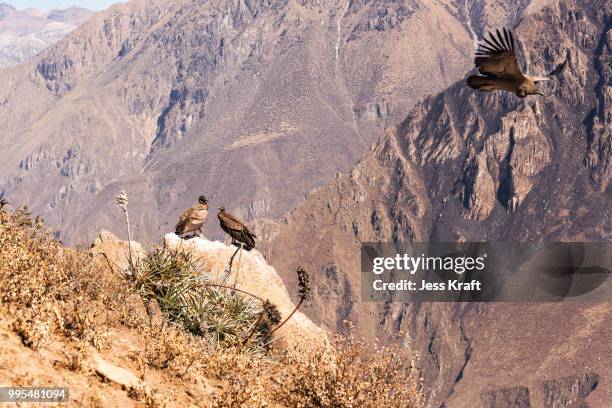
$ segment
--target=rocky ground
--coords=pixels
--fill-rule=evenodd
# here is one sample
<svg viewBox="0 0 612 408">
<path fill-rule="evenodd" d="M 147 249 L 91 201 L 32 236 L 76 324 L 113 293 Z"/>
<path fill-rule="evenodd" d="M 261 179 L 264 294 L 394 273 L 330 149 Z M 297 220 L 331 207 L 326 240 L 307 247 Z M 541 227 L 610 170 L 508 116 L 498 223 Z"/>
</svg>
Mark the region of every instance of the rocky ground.
<svg viewBox="0 0 612 408">
<path fill-rule="evenodd" d="M 129 330 L 115 330 L 107 336 L 108 348 L 101 352 L 88 352 L 61 339 L 54 339 L 47 344 L 43 350 L 33 350 L 23 344 L 20 337 L 8 325 L 6 320 L 2 318 L 0 328 L 0 344 L 2 348 L 0 355 L 0 373 L 2 386 L 70 387 L 70 398 L 66 406 L 102 407 L 132 407 L 153 406 L 152 401 L 166 399 L 173 402 L 172 406 L 181 407 L 195 406 L 196 402 L 202 406 L 212 406 L 213 395 L 219 395 L 222 391 L 217 382 L 204 379 L 194 379 L 187 381 L 183 378 L 173 378 L 160 369 L 144 369 L 142 363 L 136 357 L 140 351 L 146 348 L 146 339 L 139 333 Z M 145 387 L 154 393 L 147 396 L 143 395 Z M 139 389 L 143 390 L 141 396 L 136 395 Z M 13 404 L 0 404 L 0 406 L 16 406 Z M 196 401 L 190 394 L 198 396 Z"/>
<path fill-rule="evenodd" d="M 330 336 L 299 311 L 273 267 L 269 266 L 257 250 L 237 254 L 229 270 L 227 266 L 235 249 L 222 243 L 196 238 L 185 241 L 173 234 L 166 235 L 165 247 L 143 248 L 137 241 L 125 242 L 106 232 L 100 235 L 89 248 L 67 248 L 53 238 L 40 219 L 32 218 L 23 208 L 13 212 L 0 211 L 0 282 L 4 289 L 0 296 L 0 386 L 31 387 L 69 387 L 70 399 L 60 406 L 107 407 L 212 407 L 216 408 L 255 407 L 386 407 L 419 408 L 422 404 L 417 374 L 408 352 L 398 343 L 391 346 L 368 344 L 356 336 Z M 305 298 L 310 294 L 309 274 L 299 268 L 301 296 Z"/>
<path fill-rule="evenodd" d="M 0 304 L 0 385 L 5 386 L 69 387 L 70 397 L 65 406 L 102 407 L 114 406 L 119 407 L 165 406 L 170 401 L 177 407 L 204 406 L 213 406 L 214 397 L 222 394 L 222 384 L 213 379 L 177 377 L 161 366 L 154 367 L 146 363 L 143 358 L 153 345 L 153 337 L 162 337 L 163 319 L 159 316 L 154 319 L 151 326 L 136 328 L 138 320 L 148 321 L 148 314 L 137 294 L 124 303 L 130 310 L 130 324 L 118 324 L 121 319 L 111 322 L 117 316 L 114 311 L 95 306 L 85 318 L 91 332 L 96 332 L 97 340 L 102 343 L 96 346 L 78 337 L 70 339 L 58 334 L 45 335 L 44 344 L 36 347 L 24 340 L 26 335 L 15 329 L 14 320 L 17 316 L 9 311 L 11 305 Z M 117 279 L 127 266 L 126 251 L 127 243 L 109 234 L 102 234 L 90 251 L 101 262 L 95 270 L 101 291 L 105 290 L 101 282 Z M 136 256 L 144 255 L 144 251 L 139 244 L 133 243 Z M 106 260 L 112 263 L 112 269 L 108 268 Z M 83 293 L 86 303 L 91 300 Z"/>
</svg>

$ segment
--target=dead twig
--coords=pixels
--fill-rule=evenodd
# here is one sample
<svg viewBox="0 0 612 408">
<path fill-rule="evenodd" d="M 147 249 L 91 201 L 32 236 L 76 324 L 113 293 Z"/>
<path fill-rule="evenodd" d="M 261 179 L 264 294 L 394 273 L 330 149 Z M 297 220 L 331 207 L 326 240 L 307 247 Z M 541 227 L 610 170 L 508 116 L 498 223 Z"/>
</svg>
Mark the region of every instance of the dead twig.
<svg viewBox="0 0 612 408">
<path fill-rule="evenodd" d="M 262 310 L 257 320 L 253 325 L 250 331 L 248 336 L 244 339 L 240 348 L 240 350 L 250 341 L 254 334 L 257 328 L 262 321 L 270 306 L 270 304 L 269 300 L 265 300 L 263 305 Z"/>
<path fill-rule="evenodd" d="M 233 261 L 236 255 L 240 249 L 240 247 L 238 247 L 231 257 L 224 271 L 222 282 L 225 283 L 227 279 L 231 274 L 232 270 Z"/>
</svg>

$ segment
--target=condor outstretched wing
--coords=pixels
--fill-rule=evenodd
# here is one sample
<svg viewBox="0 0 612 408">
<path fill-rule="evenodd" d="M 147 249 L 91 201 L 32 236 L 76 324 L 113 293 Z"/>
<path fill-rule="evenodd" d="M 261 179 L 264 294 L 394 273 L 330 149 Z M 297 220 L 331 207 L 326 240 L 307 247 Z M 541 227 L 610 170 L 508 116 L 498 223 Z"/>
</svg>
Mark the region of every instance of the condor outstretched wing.
<svg viewBox="0 0 612 408">
<path fill-rule="evenodd" d="M 518 65 L 516 58 L 514 40 L 512 33 L 504 28 L 502 33 L 497 29 L 495 34 L 489 31 L 489 38 L 484 37 L 481 43 L 478 44 L 478 48 L 476 52 L 475 65 L 482 74 L 502 78 L 522 80 L 524 77 Z"/>
</svg>

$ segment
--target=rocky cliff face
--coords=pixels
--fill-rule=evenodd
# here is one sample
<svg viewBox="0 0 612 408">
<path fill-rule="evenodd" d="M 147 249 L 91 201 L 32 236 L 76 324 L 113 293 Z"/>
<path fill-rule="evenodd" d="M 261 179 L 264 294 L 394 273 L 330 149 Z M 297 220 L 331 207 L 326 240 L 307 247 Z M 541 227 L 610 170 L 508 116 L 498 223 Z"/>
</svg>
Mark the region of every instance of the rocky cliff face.
<svg viewBox="0 0 612 408">
<path fill-rule="evenodd" d="M 610 337 L 611 309 L 606 305 L 517 305 L 364 303 L 360 301 L 359 243 L 372 241 L 403 242 L 418 241 L 585 241 L 611 240 L 612 234 L 610 171 L 610 97 L 609 54 L 611 45 L 610 17 L 612 9 L 606 2 L 576 0 L 553 4 L 523 18 L 516 30 L 524 68 L 533 75 L 548 72 L 568 56 L 568 64 L 561 78 L 541 86 L 547 97 L 520 99 L 501 93 L 477 95 L 462 82 L 417 104 L 401 124 L 388 130 L 359 164 L 326 187 L 310 194 L 307 200 L 272 230 L 268 256 L 279 270 L 288 270 L 293 262 L 309 264 L 316 273 L 317 290 L 307 313 L 326 328 L 337 329 L 343 319 L 353 319 L 365 334 L 382 337 L 403 329 L 410 343 L 420 352 L 430 393 L 429 407 L 499 407 L 560 406 L 568 399 L 588 401 L 591 407 L 606 406 L 612 395 L 610 384 L 592 379 L 610 375 L 609 362 L 601 340 Z M 282 277 L 294 286 L 290 275 Z"/>
<path fill-rule="evenodd" d="M 384 129 L 396 123 L 421 96 L 442 89 L 461 77 L 471 64 L 473 37 L 471 20 L 481 29 L 495 23 L 511 24 L 521 15 L 522 7 L 510 1 L 481 2 L 487 13 L 452 0 L 360 1 L 178 1 L 174 2 L 133 0 L 98 14 L 63 40 L 24 65 L 0 72 L 0 80 L 8 85 L 0 90 L 0 148 L 5 158 L 0 164 L 0 194 L 27 205 L 60 230 L 61 236 L 75 243 L 100 227 L 118 229 L 111 198 L 122 187 L 132 198 L 139 239 L 146 240 L 170 229 L 179 213 L 201 193 L 248 219 L 280 216 L 303 200 L 306 192 L 330 182 L 337 171 L 348 171 Z M 503 4 L 504 12 L 495 13 L 492 4 Z"/>
<path fill-rule="evenodd" d="M 61 39 L 68 33 L 89 18 L 94 13 L 86 9 L 74 6 L 66 9 L 56 9 L 46 13 L 33 9 L 21 11 L 6 3 L 0 3 L 0 67 L 15 65 L 30 58 Z"/>
</svg>

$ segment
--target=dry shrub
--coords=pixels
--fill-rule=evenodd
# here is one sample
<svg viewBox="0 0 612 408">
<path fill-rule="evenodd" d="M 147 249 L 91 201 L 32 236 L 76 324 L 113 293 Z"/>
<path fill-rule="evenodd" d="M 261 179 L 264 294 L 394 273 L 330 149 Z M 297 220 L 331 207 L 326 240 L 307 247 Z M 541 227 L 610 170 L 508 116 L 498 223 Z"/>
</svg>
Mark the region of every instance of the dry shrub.
<svg viewBox="0 0 612 408">
<path fill-rule="evenodd" d="M 162 408 L 167 406 L 170 402 L 167 398 L 161 395 L 157 389 L 152 389 L 146 386 L 142 386 L 144 387 L 130 388 L 128 391 L 128 396 L 133 399 L 137 401 L 142 402 L 145 407 L 150 408 Z"/>
<path fill-rule="evenodd" d="M 202 350 L 206 350 L 205 344 L 200 344 L 201 349 L 196 348 L 196 343 L 203 343 L 198 339 L 186 333 L 179 327 L 175 325 L 169 325 L 158 332 L 152 331 L 147 329 L 145 335 L 146 340 L 145 344 L 144 355 L 145 362 L 152 367 L 162 369 L 170 369 L 176 372 L 186 371 L 187 369 L 198 356 Z"/>
<path fill-rule="evenodd" d="M 369 345 L 359 338 L 351 334 L 345 337 L 337 335 L 330 348 L 320 351 L 288 354 L 282 359 L 285 369 L 279 371 L 274 379 L 278 399 L 287 401 L 289 406 L 324 407 L 417 407 L 421 404 L 416 372 L 413 366 L 413 360 L 397 342 L 387 346 Z"/>
<path fill-rule="evenodd" d="M 67 369 L 74 372 L 88 371 L 92 367 L 89 367 L 91 352 L 90 347 L 87 342 L 80 341 L 76 341 L 74 345 L 75 346 L 74 350 L 68 351 L 63 349 L 63 353 L 66 358 L 66 362 L 59 362 L 58 364 Z"/>
<path fill-rule="evenodd" d="M 89 342 L 99 349 L 105 346 L 109 327 L 106 323 L 114 321 L 109 314 L 125 315 L 127 320 L 134 320 L 140 317 L 124 300 L 134 293 L 131 287 L 102 269 L 85 251 L 68 249 L 52 237 L 51 231 L 45 227 L 41 219 L 32 219 L 26 208 L 9 213 L 0 212 L 0 283 L 4 289 L 0 293 L 0 303 L 7 311 L 6 316 L 14 316 L 11 324 L 14 331 L 21 337 L 23 344 L 34 349 L 42 347 L 53 333 L 59 333 L 72 340 Z"/>
<path fill-rule="evenodd" d="M 215 400 L 214 407 L 257 407 L 275 405 L 296 407 L 363 408 L 395 407 L 414 408 L 423 406 L 417 373 L 413 366 L 413 358 L 397 343 L 385 347 L 367 344 L 354 335 L 343 337 L 338 336 L 325 350 L 303 350 L 279 351 L 265 358 L 249 358 L 243 355 L 228 353 L 218 354 L 209 359 L 208 374 L 216 377 L 223 385 L 221 395 Z"/>
<path fill-rule="evenodd" d="M 12 329 L 20 338 L 23 344 L 32 349 L 37 350 L 43 347 L 49 339 L 50 326 L 48 321 L 38 318 L 33 312 L 26 312 L 26 314 L 17 316 L 12 323 Z"/>
<path fill-rule="evenodd" d="M 268 393 L 263 384 L 261 378 L 252 379 L 254 378 L 234 376 L 235 377 L 228 378 L 224 385 L 223 391 L 219 398 L 216 399 L 213 406 L 216 408 L 225 408 L 244 407 L 261 408 L 270 406 L 268 398 Z"/>
</svg>

